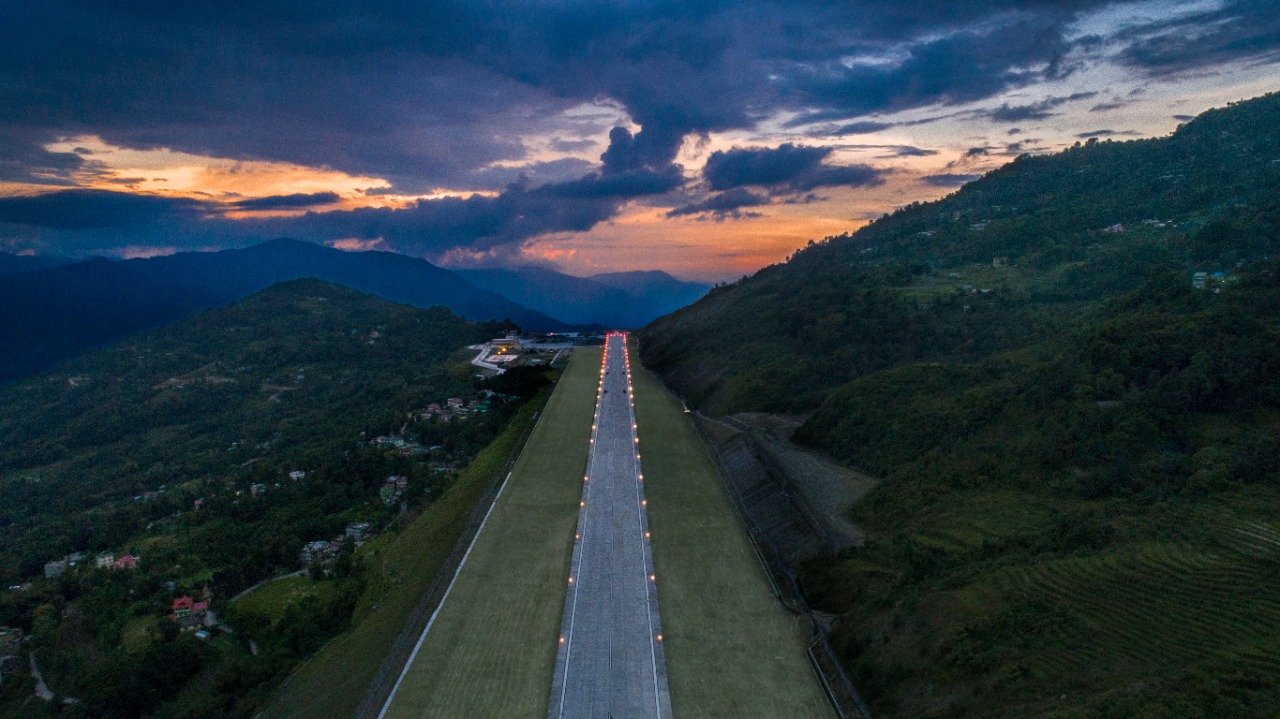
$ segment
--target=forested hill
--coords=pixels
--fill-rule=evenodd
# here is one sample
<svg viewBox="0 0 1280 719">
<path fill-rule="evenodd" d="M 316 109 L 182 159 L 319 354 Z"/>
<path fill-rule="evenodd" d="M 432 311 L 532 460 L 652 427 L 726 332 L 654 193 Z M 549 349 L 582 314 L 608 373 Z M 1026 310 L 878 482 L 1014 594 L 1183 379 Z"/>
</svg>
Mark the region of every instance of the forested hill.
<svg viewBox="0 0 1280 719">
<path fill-rule="evenodd" d="M 416 309 L 315 280 L 296 280 L 85 355 L 51 371 L 0 388 L 0 626 L 22 628 L 54 691 L 81 700 L 72 707 L 32 700 L 24 662 L 0 686 L 0 716 L 134 717 L 155 716 L 243 717 L 256 715 L 291 669 L 351 621 L 356 604 L 376 605 L 388 591 L 381 565 L 372 560 L 366 573 L 353 544 L 398 531 L 408 520 L 443 503 L 442 527 L 459 527 L 472 506 L 452 493 L 470 460 L 500 434 L 543 377 L 513 383 L 506 374 L 498 396 L 477 385 L 466 346 L 490 338 L 506 325 L 468 322 L 443 308 Z M 211 609 L 235 630 L 200 642 L 168 616 L 175 598 L 208 598 Z M 311 574 L 264 613 L 229 601 L 245 588 L 274 575 L 308 568 Z M 299 552 L 318 543 L 321 549 L 307 560 Z"/>
<path fill-rule="evenodd" d="M 716 413 L 751 411 L 811 413 L 794 437 L 883 479 L 851 513 L 868 534 L 865 546 L 811 561 L 802 572 L 811 602 L 837 616 L 832 640 L 876 713 L 897 717 L 1270 717 L 1280 715 L 1280 639 L 1257 629 L 1280 621 L 1280 359 L 1280 96 L 1272 95 L 1206 113 L 1165 139 L 1088 143 L 1052 156 L 1022 158 L 940 201 L 905 208 L 851 235 L 828 239 L 649 326 L 640 333 L 642 358 L 697 407 Z"/>
<path fill-rule="evenodd" d="M 714 412 L 744 409 L 803 410 L 815 408 L 830 389 L 871 371 L 921 359 L 971 359 L 1027 342 L 1048 313 L 1134 289 L 1165 269 L 1184 273 L 1189 285 L 1195 271 L 1231 273 L 1238 265 L 1275 254 L 1280 217 L 1280 93 L 1205 113 L 1166 138 L 1122 142 L 1092 141 L 1055 155 L 1022 157 L 940 201 L 907 206 L 854 233 L 811 244 L 784 264 L 767 267 L 748 279 L 714 290 L 701 301 L 654 323 L 642 333 L 644 360 L 694 403 Z M 962 323 L 947 313 L 967 306 L 971 312 Z M 971 290 L 978 291 L 971 301 L 957 301 Z"/>
</svg>

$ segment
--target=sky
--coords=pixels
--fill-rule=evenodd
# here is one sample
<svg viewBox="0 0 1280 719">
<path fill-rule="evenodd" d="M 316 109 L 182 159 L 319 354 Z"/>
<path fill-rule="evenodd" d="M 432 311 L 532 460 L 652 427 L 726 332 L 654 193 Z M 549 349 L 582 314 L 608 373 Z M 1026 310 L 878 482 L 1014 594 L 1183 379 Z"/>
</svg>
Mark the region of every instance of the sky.
<svg viewBox="0 0 1280 719">
<path fill-rule="evenodd" d="M 576 275 L 649 268 L 703 281 L 731 280 L 783 259 L 808 240 L 849 232 L 902 205 L 939 198 L 1021 154 L 1053 152 L 1093 137 L 1116 140 L 1165 135 L 1204 110 L 1280 89 L 1280 0 L 982 0 L 647 2 L 500 0 L 412 0 L 223 2 L 81 2 L 0 2 L 0 248 L 13 253 L 132 257 L 243 246 L 285 236 L 345 249 L 387 249 L 452 267 L 542 265 Z"/>
</svg>

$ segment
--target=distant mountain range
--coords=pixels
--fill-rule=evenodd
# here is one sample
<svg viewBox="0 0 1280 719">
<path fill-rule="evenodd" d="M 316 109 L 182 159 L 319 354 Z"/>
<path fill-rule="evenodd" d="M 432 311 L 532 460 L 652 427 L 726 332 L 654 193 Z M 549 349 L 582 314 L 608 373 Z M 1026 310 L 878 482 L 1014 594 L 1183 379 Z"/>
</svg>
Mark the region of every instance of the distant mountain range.
<svg viewBox="0 0 1280 719">
<path fill-rule="evenodd" d="M 132 333 L 178 320 L 202 309 L 225 305 L 282 281 L 310 277 L 341 284 L 390 300 L 419 307 L 443 306 L 471 320 L 509 320 L 527 329 L 541 331 L 570 329 L 570 325 L 469 284 L 455 274 L 423 260 L 387 252 L 345 252 L 310 243 L 287 240 L 276 240 L 245 249 L 184 253 L 154 258 L 117 261 L 101 258 L 5 275 L 0 285 L 0 382 L 51 366 L 93 347 L 104 345 Z"/>
<path fill-rule="evenodd" d="M 14 255 L 10 253 L 0 252 L 0 275 L 44 269 L 72 262 L 64 258 L 48 256 Z"/>
<path fill-rule="evenodd" d="M 683 281 L 661 271 L 645 271 L 610 273 L 581 278 L 538 267 L 524 267 L 515 269 L 493 269 L 457 270 L 458 274 L 474 286 L 500 294 L 510 300 L 573 324 L 598 324 L 613 328 L 632 328 L 639 327 L 700 299 L 711 287 L 707 285 Z"/>
<path fill-rule="evenodd" d="M 447 271 L 424 260 L 390 252 L 346 252 L 307 242 L 279 239 L 248 248 L 208 252 L 187 252 L 159 257 L 118 261 L 99 258 L 74 263 L 64 259 L 0 254 L 0 383 L 48 367 L 93 347 L 104 345 L 134 332 L 175 321 L 203 309 L 225 305 L 283 281 L 310 277 L 340 284 L 386 299 L 418 307 L 443 306 L 470 320 L 508 320 L 529 331 L 559 331 L 641 326 L 704 295 L 708 286 L 681 281 L 662 272 L 630 272 L 579 278 L 545 269 Z"/>
</svg>

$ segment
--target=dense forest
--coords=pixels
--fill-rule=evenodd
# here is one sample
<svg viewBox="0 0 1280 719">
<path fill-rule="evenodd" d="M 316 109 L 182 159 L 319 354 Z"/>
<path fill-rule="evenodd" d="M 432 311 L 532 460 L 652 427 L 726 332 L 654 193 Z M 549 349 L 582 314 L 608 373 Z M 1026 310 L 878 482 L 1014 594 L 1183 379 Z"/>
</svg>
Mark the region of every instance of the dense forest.
<svg viewBox="0 0 1280 719">
<path fill-rule="evenodd" d="M 279 284 L 233 305 L 128 339 L 44 374 L 0 388 L 0 584 L 0 625 L 21 628 L 55 694 L 79 700 L 69 704 L 36 701 L 23 671 L 0 684 L 0 716 L 251 716 L 294 666 L 347 626 L 372 576 L 356 546 L 396 531 L 451 490 L 462 467 L 506 429 L 523 403 L 548 382 L 539 371 L 514 371 L 492 383 L 475 379 L 466 348 L 508 328 L 500 323 L 470 323 L 441 308 L 415 309 L 311 279 Z M 235 603 L 231 598 L 263 579 L 298 570 L 302 578 L 277 585 L 298 595 Z M 194 604 L 206 621 L 185 618 L 184 597 Z"/>
<path fill-rule="evenodd" d="M 793 438 L 879 476 L 882 481 L 852 513 L 869 535 L 864 546 L 810 561 L 802 572 L 812 603 L 837 615 L 833 637 L 859 688 L 878 713 L 896 717 L 1269 717 L 1280 713 L 1280 670 L 1274 633 L 1260 629 L 1280 622 L 1280 521 L 1280 364 L 1273 351 L 1280 339 L 1280 94 L 1205 113 L 1168 137 L 1129 142 L 1091 141 L 1055 155 L 1020 158 L 940 201 L 905 207 L 850 235 L 827 238 L 648 327 L 640 335 L 643 359 L 693 404 L 708 413 L 779 412 L 807 416 Z"/>
</svg>

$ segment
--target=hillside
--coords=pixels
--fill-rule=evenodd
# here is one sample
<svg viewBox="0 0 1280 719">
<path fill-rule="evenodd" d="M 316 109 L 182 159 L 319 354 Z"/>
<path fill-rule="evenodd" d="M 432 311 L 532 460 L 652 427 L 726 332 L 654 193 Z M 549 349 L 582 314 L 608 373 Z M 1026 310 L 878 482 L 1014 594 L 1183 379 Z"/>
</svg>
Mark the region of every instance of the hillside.
<svg viewBox="0 0 1280 719">
<path fill-rule="evenodd" d="M 613 273 L 581 278 L 538 267 L 523 267 L 516 269 L 484 269 L 456 271 L 461 277 L 477 287 L 497 293 L 512 301 L 572 324 L 583 325 L 597 325 L 607 328 L 630 328 L 639 327 L 695 301 L 706 293 L 708 286 L 681 281 L 661 271 Z"/>
<path fill-rule="evenodd" d="M 812 603 L 838 615 L 832 636 L 859 687 L 876 711 L 896 717 L 1274 716 L 1280 709 L 1275 639 L 1257 628 L 1280 622 L 1280 523 L 1280 370 L 1272 350 L 1280 339 L 1280 94 L 1205 113 L 1169 137 L 1123 143 L 1089 142 L 1053 156 L 1023 157 L 940 201 L 904 208 L 851 235 L 829 238 L 642 330 L 642 358 L 694 405 L 712 413 L 758 411 L 808 414 L 794 438 L 884 479 L 851 514 L 868 536 L 865 546 L 810 561 L 801 571 Z"/>
<path fill-rule="evenodd" d="M 67 263 L 68 261 L 57 257 L 26 255 L 17 255 L 5 252 L 0 252 L 0 275 L 44 269 Z"/>
<path fill-rule="evenodd" d="M 460 470 L 508 426 L 538 382 L 502 390 L 525 396 L 481 395 L 463 348 L 496 332 L 500 325 L 470 323 L 442 308 L 415 309 L 314 280 L 296 280 L 83 356 L 53 373 L 29 377 L 0 390 L 0 586 L 18 588 L 0 592 L 0 624 L 28 630 L 48 682 L 61 695 L 83 699 L 61 716 L 248 716 L 260 709 L 291 668 L 351 622 L 356 607 L 372 602 L 395 580 L 364 564 L 353 545 L 400 527 L 453 491 Z M 175 598 L 203 596 L 235 633 L 197 641 L 166 617 Z M 311 577 L 294 580 L 295 594 L 242 607 L 229 599 L 272 574 L 309 568 Z M 494 471 L 469 479 L 468 501 L 452 500 L 430 515 L 450 531 L 425 530 L 449 544 Z M 0 692 L 0 716 L 31 716 L 30 689 L 20 676 Z M 448 421 L 421 409 L 452 397 L 466 401 Z M 136 565 L 97 567 L 102 556 L 137 557 Z"/>
<path fill-rule="evenodd" d="M 152 258 L 117 261 L 99 259 L 7 276 L 0 286 L 0 383 L 49 367 L 94 347 L 111 342 L 140 330 L 178 320 L 201 309 L 222 306 L 279 282 L 309 277 L 340 284 L 393 301 L 421 307 L 442 306 L 471 320 L 510 320 L 529 330 L 564 330 L 568 325 L 487 291 L 473 287 L 453 273 L 422 260 L 388 252 L 346 252 L 298 241 L 277 240 L 244 249 L 213 252 L 189 252 Z"/>
</svg>

